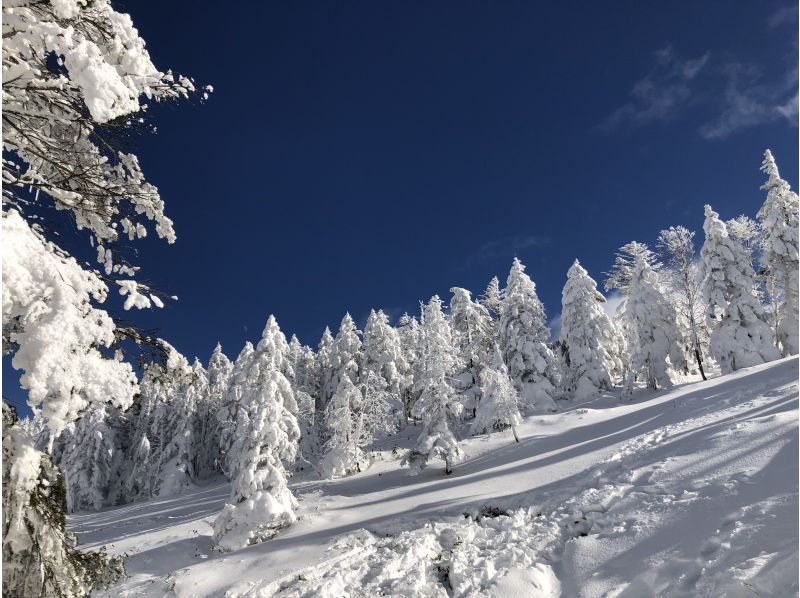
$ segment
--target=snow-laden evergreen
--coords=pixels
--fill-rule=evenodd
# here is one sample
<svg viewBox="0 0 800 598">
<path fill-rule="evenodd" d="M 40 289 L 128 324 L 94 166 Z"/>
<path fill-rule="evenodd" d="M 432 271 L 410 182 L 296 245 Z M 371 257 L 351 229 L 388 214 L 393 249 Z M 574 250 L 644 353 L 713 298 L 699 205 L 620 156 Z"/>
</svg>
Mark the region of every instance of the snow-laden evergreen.
<svg viewBox="0 0 800 598">
<path fill-rule="evenodd" d="M 198 421 L 200 428 L 198 434 L 200 441 L 197 470 L 198 477 L 205 478 L 222 471 L 221 442 L 220 438 L 221 430 L 221 423 L 218 416 L 223 408 L 224 400 L 230 381 L 233 370 L 233 365 L 223 351 L 221 346 L 218 342 L 208 362 L 207 373 L 207 393 L 202 402 L 202 410 L 198 415 Z"/>
<path fill-rule="evenodd" d="M 499 320 L 502 306 L 502 293 L 500 287 L 498 276 L 494 276 L 490 281 L 486 289 L 480 299 L 480 303 L 487 309 L 493 320 Z"/>
<path fill-rule="evenodd" d="M 675 354 L 675 347 L 682 342 L 676 320 L 675 309 L 667 298 L 657 275 L 644 255 L 636 257 L 628 284 L 625 317 L 630 336 L 628 341 L 629 359 L 629 367 L 625 384 L 628 391 L 632 390 L 634 382 L 638 379 L 644 380 L 646 386 L 653 389 L 669 387 L 672 383 L 669 373 L 671 356 Z"/>
<path fill-rule="evenodd" d="M 562 292 L 562 305 L 560 341 L 564 356 L 564 365 L 561 388 L 565 395 L 580 400 L 587 400 L 596 397 L 601 391 L 612 389 L 614 373 L 622 370 L 621 358 L 624 350 L 624 343 L 618 330 L 602 307 L 606 300 L 597 289 L 596 283 L 576 259 L 567 274 L 567 281 Z"/>
<path fill-rule="evenodd" d="M 536 293 L 534 283 L 525 272 L 525 268 L 519 259 L 515 258 L 503 294 L 500 324 L 499 343 L 511 377 L 522 398 L 523 407 L 528 411 L 540 412 L 556 410 L 554 399 L 556 388 L 555 358 L 547 343 L 550 336 L 544 308 Z"/>
<path fill-rule="evenodd" d="M 325 424 L 329 437 L 325 444 L 325 453 L 320 465 L 320 475 L 324 478 L 342 477 L 361 470 L 367 461 L 362 449 L 363 441 L 361 434 L 361 420 L 360 413 L 363 396 L 361 392 L 353 383 L 348 376 L 342 376 L 337 389 L 326 406 L 325 419 Z"/>
<path fill-rule="evenodd" d="M 477 408 L 474 420 L 470 429 L 473 435 L 490 433 L 510 428 L 516 442 L 520 442 L 515 428 L 521 424 L 522 420 L 519 410 L 519 395 L 511 379 L 499 349 L 495 349 L 492 359 L 484 368 L 481 375 L 481 400 Z"/>
<path fill-rule="evenodd" d="M 456 433 L 456 427 L 461 416 L 462 406 L 453 385 L 453 376 L 463 364 L 457 352 L 451 327 L 442 310 L 442 301 L 435 295 L 423 308 L 418 341 L 417 357 L 414 367 L 414 388 L 418 396 L 412 408 L 412 415 L 422 420 L 422 429 L 413 448 L 404 455 L 402 463 L 410 467 L 411 474 L 416 475 L 433 457 L 445 460 L 445 470 L 448 474 L 462 455 Z"/>
<path fill-rule="evenodd" d="M 701 287 L 707 307 L 706 322 L 711 331 L 710 348 L 723 373 L 729 373 L 738 369 L 755 365 L 779 358 L 780 354 L 775 345 L 775 333 L 768 325 L 764 310 L 754 294 L 755 274 L 750 264 L 750 256 L 743 246 L 729 237 L 725 224 L 710 206 L 706 204 L 704 225 L 705 239 L 701 252 L 705 274 Z"/>
<path fill-rule="evenodd" d="M 287 357 L 288 345 L 273 316 L 270 316 L 255 351 L 237 416 L 237 437 L 230 454 L 232 479 L 230 499 L 213 523 L 215 541 L 223 551 L 233 550 L 271 538 L 281 528 L 291 524 L 297 518 L 294 512 L 297 502 L 288 487 L 284 463 L 292 463 L 295 459 L 300 432 L 295 415 L 297 406 L 291 385 L 284 372 L 291 370 Z"/>
<path fill-rule="evenodd" d="M 297 417 L 301 433 L 300 443 L 299 447 L 297 468 L 302 469 L 309 467 L 320 449 L 317 445 L 315 399 L 319 392 L 319 380 L 315 354 L 311 348 L 301 344 L 297 336 L 293 335 L 290 340 L 288 357 L 294 373 L 292 384 L 298 408 Z"/>
<path fill-rule="evenodd" d="M 119 490 L 119 477 L 123 456 L 114 420 L 119 417 L 117 411 L 110 404 L 92 406 L 75 422 L 69 425 L 58 441 L 61 445 L 57 462 L 64 475 L 68 511 L 73 512 L 81 510 L 96 510 L 113 503 Z"/>
<path fill-rule="evenodd" d="M 229 383 L 223 396 L 221 405 L 217 413 L 217 417 L 219 424 L 219 448 L 221 469 L 225 475 L 230 476 L 230 461 L 229 454 L 238 434 L 236 426 L 238 418 L 238 413 L 242 398 L 247 389 L 247 378 L 254 356 L 255 350 L 251 342 L 247 341 L 235 361 L 229 379 Z"/>
<path fill-rule="evenodd" d="M 405 358 L 398 331 L 389 324 L 388 316 L 381 310 L 371 310 L 365 326 L 363 345 L 363 357 L 359 375 L 359 383 L 366 394 L 380 393 L 382 399 L 390 401 L 393 405 L 398 426 L 402 419 L 402 391 L 407 384 L 410 373 L 408 364 Z M 374 377 L 367 386 L 366 382 L 371 373 Z"/>
<path fill-rule="evenodd" d="M 400 394 L 403 411 L 403 419 L 406 420 L 412 416 L 413 406 L 418 396 L 414 386 L 414 378 L 413 374 L 418 356 L 419 340 L 419 321 L 405 312 L 398 320 L 397 331 L 404 362 L 407 366 L 407 375 L 403 378 Z"/>
<path fill-rule="evenodd" d="M 481 399 L 481 373 L 487 363 L 492 359 L 496 341 L 489 311 L 480 303 L 473 301 L 469 290 L 458 287 L 450 288 L 453 295 L 450 302 L 450 321 L 453 329 L 454 341 L 464 364 L 463 369 L 456 375 L 455 386 L 462 399 L 465 417 L 473 417 Z"/>
<path fill-rule="evenodd" d="M 761 247 L 761 263 L 772 283 L 770 291 L 776 305 L 776 335 L 785 356 L 798 354 L 798 330 L 800 326 L 798 319 L 798 269 L 800 265 L 798 258 L 798 196 L 780 176 L 776 163 L 770 150 L 766 150 L 761 170 L 768 176 L 768 180 L 761 188 L 767 191 L 767 198 L 757 214 L 763 233 Z"/>
</svg>

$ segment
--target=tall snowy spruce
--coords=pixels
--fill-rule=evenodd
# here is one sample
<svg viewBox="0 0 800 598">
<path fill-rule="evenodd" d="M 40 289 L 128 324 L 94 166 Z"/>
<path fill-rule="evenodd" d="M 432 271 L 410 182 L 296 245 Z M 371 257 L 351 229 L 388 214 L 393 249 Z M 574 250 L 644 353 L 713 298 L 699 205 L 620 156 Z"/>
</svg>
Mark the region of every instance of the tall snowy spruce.
<svg viewBox="0 0 800 598">
<path fill-rule="evenodd" d="M 398 320 L 397 331 L 404 362 L 407 367 L 406 375 L 401 380 L 400 396 L 403 409 L 403 423 L 407 423 L 408 418 L 412 417 L 413 406 L 418 396 L 415 390 L 413 373 L 415 368 L 418 354 L 419 336 L 419 321 L 405 312 Z"/>
<path fill-rule="evenodd" d="M 455 376 L 455 387 L 461 396 L 465 417 L 473 417 L 481 398 L 481 373 L 487 364 L 492 359 L 496 341 L 489 311 L 481 304 L 472 300 L 470 292 L 464 288 L 454 287 L 450 289 L 453 295 L 450 302 L 450 320 L 453 331 L 454 341 L 464 363 L 463 369 Z"/>
<path fill-rule="evenodd" d="M 337 389 L 326 406 L 325 419 L 325 424 L 329 437 L 325 444 L 325 453 L 319 468 L 320 475 L 324 478 L 333 478 L 342 477 L 362 470 L 367 461 L 362 449 L 363 444 L 360 412 L 362 400 L 362 393 L 353 383 L 348 376 L 342 376 Z"/>
<path fill-rule="evenodd" d="M 659 279 L 645 256 L 640 256 L 635 259 L 629 282 L 625 311 L 626 327 L 629 333 L 628 346 L 630 363 L 625 383 L 626 391 L 630 392 L 636 379 L 642 379 L 648 388 L 655 389 L 668 387 L 673 383 L 668 372 L 670 365 L 670 358 L 681 341 L 674 308 L 665 295 Z"/>
<path fill-rule="evenodd" d="M 471 431 L 473 435 L 490 433 L 494 431 L 500 431 L 510 428 L 516 442 L 520 442 L 515 428 L 522 422 L 519 410 L 519 395 L 511 379 L 499 349 L 495 349 L 493 357 L 483 370 L 481 376 L 481 400 L 477 407 L 475 417 L 471 425 Z"/>
<path fill-rule="evenodd" d="M 232 478 L 230 499 L 213 523 L 214 540 L 223 551 L 235 550 L 269 539 L 281 529 L 295 521 L 296 500 L 289 489 L 284 464 L 294 462 L 300 433 L 295 415 L 297 407 L 291 385 L 285 373 L 290 367 L 286 356 L 288 345 L 274 318 L 270 316 L 254 355 L 238 413 L 237 437 L 230 455 Z"/>
<path fill-rule="evenodd" d="M 705 239 L 701 252 L 705 274 L 701 287 L 707 308 L 706 321 L 711 331 L 710 348 L 723 373 L 727 374 L 741 368 L 760 364 L 779 358 L 780 354 L 775 345 L 775 334 L 768 324 L 764 310 L 754 294 L 755 276 L 747 250 L 740 244 L 729 237 L 725 223 L 719 219 L 719 215 L 706 204 L 704 228 Z"/>
<path fill-rule="evenodd" d="M 315 399 L 319 392 L 319 379 L 316 364 L 316 356 L 311 348 L 300 343 L 296 336 L 292 335 L 290 340 L 288 357 L 294 373 L 292 384 L 298 408 L 297 417 L 301 435 L 296 467 L 298 469 L 305 469 L 312 466 L 312 462 L 319 449 L 317 445 L 316 426 Z"/>
<path fill-rule="evenodd" d="M 613 373 L 622 370 L 621 358 L 624 345 L 619 333 L 602 306 L 606 300 L 596 287 L 596 283 L 576 259 L 567 274 L 567 281 L 562 292 L 562 302 L 560 342 L 565 355 L 561 387 L 565 395 L 580 400 L 587 400 L 596 397 L 602 390 L 611 390 L 613 383 Z"/>
<path fill-rule="evenodd" d="M 410 475 L 416 475 L 433 457 L 445 460 L 445 473 L 450 473 L 454 464 L 461 458 L 461 451 L 456 433 L 462 407 L 452 381 L 454 375 L 462 365 L 455 346 L 451 327 L 442 310 L 442 301 L 435 295 L 424 307 L 419 332 L 417 359 L 414 368 L 414 388 L 418 396 L 412 408 L 412 415 L 422 420 L 422 429 L 413 448 L 404 455 L 401 463 L 410 467 Z"/>
<path fill-rule="evenodd" d="M 216 414 L 219 428 L 219 442 L 220 466 L 223 473 L 227 476 L 231 476 L 230 452 L 239 433 L 236 428 L 242 398 L 247 390 L 247 378 L 254 356 L 255 350 L 251 342 L 247 341 L 237 357 L 234 363 L 226 390 L 223 395 L 220 407 Z"/>
<path fill-rule="evenodd" d="M 377 399 L 389 401 L 396 415 L 387 414 L 398 426 L 402 421 L 402 403 L 401 394 L 409 375 L 409 365 L 405 358 L 398 331 L 389 324 L 388 316 L 381 310 L 371 310 L 365 326 L 363 338 L 363 357 L 358 381 L 367 400 L 375 393 Z M 371 373 L 372 379 L 368 380 Z"/>
<path fill-rule="evenodd" d="M 329 439 L 329 433 L 325 424 L 325 415 L 328 404 L 339 387 L 343 377 L 347 376 L 354 385 L 358 383 L 358 378 L 362 356 L 362 345 L 359 331 L 349 313 L 346 313 L 342 321 L 336 336 L 330 344 L 330 350 L 324 354 L 322 344 L 319 353 L 320 360 L 327 361 L 322 370 L 322 380 L 320 394 L 320 399 L 317 404 L 318 433 L 320 442 L 324 444 Z M 322 343 L 329 343 L 324 334 Z"/>
<path fill-rule="evenodd" d="M 220 447 L 221 422 L 218 415 L 223 408 L 225 395 L 228 389 L 233 369 L 233 365 L 223 351 L 221 346 L 218 342 L 208 362 L 207 373 L 207 393 L 202 411 L 199 415 L 199 431 L 200 445 L 198 449 L 198 460 L 197 469 L 199 478 L 206 478 L 216 473 L 222 472 L 222 458 Z"/>
<path fill-rule="evenodd" d="M 557 410 L 553 400 L 556 390 L 555 358 L 547 344 L 550 334 L 546 321 L 544 307 L 536 294 L 534 282 L 525 274 L 525 268 L 519 259 L 515 258 L 503 294 L 500 323 L 500 346 L 511 377 L 521 396 L 523 406 L 529 411 L 541 412 Z"/>
<path fill-rule="evenodd" d="M 767 197 L 757 216 L 761 224 L 762 233 L 761 250 L 761 263 L 768 278 L 772 283 L 769 291 L 776 308 L 776 335 L 784 356 L 796 355 L 799 349 L 798 344 L 798 308 L 798 269 L 800 265 L 798 258 L 798 196 L 780 176 L 776 163 L 770 150 L 766 150 L 761 170 L 768 176 L 768 180 L 762 187 L 767 193 Z"/>
</svg>

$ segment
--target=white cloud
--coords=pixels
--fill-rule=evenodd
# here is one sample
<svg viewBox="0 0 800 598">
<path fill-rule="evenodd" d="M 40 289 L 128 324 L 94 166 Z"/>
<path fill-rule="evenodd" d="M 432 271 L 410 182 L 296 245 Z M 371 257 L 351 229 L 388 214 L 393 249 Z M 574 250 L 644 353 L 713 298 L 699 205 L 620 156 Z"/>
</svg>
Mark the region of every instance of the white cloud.
<svg viewBox="0 0 800 598">
<path fill-rule="evenodd" d="M 630 100 L 612 112 L 599 126 L 599 130 L 609 133 L 625 125 L 632 126 L 641 126 L 667 120 L 673 116 L 692 100 L 694 95 L 693 82 L 705 67 L 710 57 L 709 51 L 696 58 L 682 60 L 675 56 L 672 46 L 667 46 L 655 52 L 655 64 L 647 75 L 635 83 L 630 93 Z"/>
<path fill-rule="evenodd" d="M 726 64 L 723 71 L 727 81 L 720 107 L 719 116 L 700 127 L 700 134 L 707 139 L 720 139 L 728 136 L 736 131 L 762 124 L 782 120 L 793 126 L 797 126 L 797 70 L 796 65 L 784 81 L 776 85 L 764 81 L 759 70 L 752 66 L 735 63 Z"/>
<path fill-rule="evenodd" d="M 609 318 L 614 318 L 619 307 L 624 301 L 624 297 L 616 291 L 612 291 L 606 299 L 606 301 L 603 305 L 603 308 L 606 314 Z"/>
</svg>

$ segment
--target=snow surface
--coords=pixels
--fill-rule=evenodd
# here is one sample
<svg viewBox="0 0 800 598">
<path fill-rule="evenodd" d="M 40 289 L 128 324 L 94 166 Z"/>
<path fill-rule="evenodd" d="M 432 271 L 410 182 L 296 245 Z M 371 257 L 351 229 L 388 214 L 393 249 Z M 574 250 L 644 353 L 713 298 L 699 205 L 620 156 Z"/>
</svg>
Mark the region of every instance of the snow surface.
<svg viewBox="0 0 800 598">
<path fill-rule="evenodd" d="M 514 443 L 510 431 L 464 440 L 465 460 L 447 477 L 438 461 L 413 479 L 398 465 L 399 456 L 415 439 L 419 430 L 412 426 L 383 444 L 370 468 L 359 474 L 333 481 L 294 477 L 290 484 L 299 499 L 298 522 L 269 541 L 224 555 L 213 550 L 210 524 L 230 494 L 227 482 L 198 487 L 187 494 L 70 516 L 70 524 L 86 548 L 105 545 L 112 554 L 126 554 L 130 578 L 100 596 L 370 596 L 374 595 L 578 597 L 715 596 L 796 596 L 798 592 L 798 359 L 789 358 L 704 382 L 635 395 L 629 403 L 611 395 L 556 413 L 529 417 L 518 429 L 520 443 Z"/>
</svg>

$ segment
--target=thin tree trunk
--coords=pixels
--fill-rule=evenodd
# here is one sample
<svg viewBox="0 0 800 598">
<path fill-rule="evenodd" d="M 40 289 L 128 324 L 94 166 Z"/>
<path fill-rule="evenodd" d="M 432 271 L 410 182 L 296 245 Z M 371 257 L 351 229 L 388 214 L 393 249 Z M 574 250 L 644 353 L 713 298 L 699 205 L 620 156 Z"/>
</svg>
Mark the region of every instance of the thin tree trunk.
<svg viewBox="0 0 800 598">
<path fill-rule="evenodd" d="M 515 441 L 518 443 L 520 442 L 519 440 L 515 426 L 512 425 L 511 428 Z"/>
<path fill-rule="evenodd" d="M 704 381 L 708 379 L 707 378 L 704 372 L 704 370 L 702 360 L 699 349 L 696 346 L 694 351 L 695 355 L 699 368 L 702 378 Z"/>
</svg>

